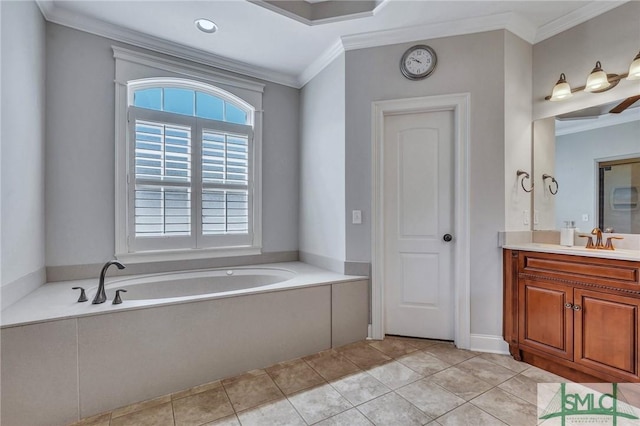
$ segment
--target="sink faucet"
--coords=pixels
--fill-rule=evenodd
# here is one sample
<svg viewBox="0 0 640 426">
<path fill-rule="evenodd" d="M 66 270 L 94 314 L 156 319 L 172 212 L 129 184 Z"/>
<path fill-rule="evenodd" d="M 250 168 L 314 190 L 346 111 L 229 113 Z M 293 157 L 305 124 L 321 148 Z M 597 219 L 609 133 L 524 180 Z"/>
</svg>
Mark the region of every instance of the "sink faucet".
<svg viewBox="0 0 640 426">
<path fill-rule="evenodd" d="M 595 246 L 596 249 L 602 249 L 605 247 L 602 241 L 602 232 L 599 228 L 595 227 L 591 232 L 592 235 L 596 235 L 596 239 Z"/>
<path fill-rule="evenodd" d="M 91 304 L 100 304 L 106 302 L 106 295 L 104 287 L 105 276 L 108 268 L 112 265 L 116 265 L 119 270 L 125 269 L 125 265 L 117 261 L 107 261 L 103 267 L 100 275 L 99 282 L 99 286 L 96 294 Z"/>
</svg>

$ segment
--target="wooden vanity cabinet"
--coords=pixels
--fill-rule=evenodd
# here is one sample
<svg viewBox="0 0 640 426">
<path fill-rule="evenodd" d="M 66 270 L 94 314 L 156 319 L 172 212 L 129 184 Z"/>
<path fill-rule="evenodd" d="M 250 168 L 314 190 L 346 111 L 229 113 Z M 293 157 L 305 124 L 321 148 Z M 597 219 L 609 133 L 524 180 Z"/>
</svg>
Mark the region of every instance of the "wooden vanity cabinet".
<svg viewBox="0 0 640 426">
<path fill-rule="evenodd" d="M 640 382 L 640 262 L 513 250 L 504 250 L 504 337 L 509 345 L 512 356 L 577 381 Z"/>
</svg>

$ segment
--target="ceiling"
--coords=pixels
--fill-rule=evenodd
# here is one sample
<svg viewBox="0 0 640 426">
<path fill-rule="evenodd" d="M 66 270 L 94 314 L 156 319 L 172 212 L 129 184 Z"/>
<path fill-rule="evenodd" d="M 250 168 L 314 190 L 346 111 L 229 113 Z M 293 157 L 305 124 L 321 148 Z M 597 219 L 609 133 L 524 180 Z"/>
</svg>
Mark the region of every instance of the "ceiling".
<svg viewBox="0 0 640 426">
<path fill-rule="evenodd" d="M 174 0 L 95 1 L 79 0 L 36 0 L 47 20 L 117 40 L 263 79 L 295 87 L 301 87 L 338 55 L 345 50 L 506 28 L 532 44 L 545 39 L 620 5 L 625 1 L 473 1 L 391 0 L 379 1 L 371 13 L 353 15 L 354 19 L 324 20 L 320 23 L 305 23 L 276 11 L 260 0 L 220 0 L 198 1 Z M 217 33 L 209 34 L 197 31 L 193 20 L 204 17 L 213 20 L 218 26 Z M 314 6 L 324 3 L 315 0 L 303 0 Z"/>
</svg>

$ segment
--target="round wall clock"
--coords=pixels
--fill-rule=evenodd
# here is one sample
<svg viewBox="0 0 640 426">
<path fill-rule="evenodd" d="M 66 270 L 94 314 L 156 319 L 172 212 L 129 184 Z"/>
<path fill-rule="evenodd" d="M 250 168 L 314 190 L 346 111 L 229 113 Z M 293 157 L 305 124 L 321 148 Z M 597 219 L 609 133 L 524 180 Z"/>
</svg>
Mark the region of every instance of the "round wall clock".
<svg viewBox="0 0 640 426">
<path fill-rule="evenodd" d="M 403 75 L 407 78 L 413 80 L 418 80 L 423 79 L 432 74 L 436 66 L 437 58 L 435 51 L 431 47 L 424 45 L 415 45 L 407 50 L 403 55 L 400 62 L 400 68 Z"/>
</svg>

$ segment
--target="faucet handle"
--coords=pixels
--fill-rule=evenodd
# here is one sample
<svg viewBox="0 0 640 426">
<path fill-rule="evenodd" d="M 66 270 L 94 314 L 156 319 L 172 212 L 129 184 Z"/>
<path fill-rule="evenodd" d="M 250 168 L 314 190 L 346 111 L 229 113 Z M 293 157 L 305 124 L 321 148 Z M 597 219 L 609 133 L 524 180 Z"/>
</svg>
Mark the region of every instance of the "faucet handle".
<svg viewBox="0 0 640 426">
<path fill-rule="evenodd" d="M 609 236 L 611 237 L 607 237 L 605 247 L 604 245 L 604 249 L 609 250 L 615 250 L 612 240 L 614 239 L 619 240 L 625 239 L 623 237 L 617 236 Z"/>
<path fill-rule="evenodd" d="M 593 241 L 593 239 L 591 235 L 585 234 L 578 234 L 578 237 L 582 238 L 586 238 L 588 239 L 585 248 L 590 249 L 595 249 L 596 247 Z"/>
<path fill-rule="evenodd" d="M 88 299 L 85 292 L 84 288 L 80 287 L 72 287 L 72 290 L 77 290 L 79 289 L 81 291 L 78 299 L 77 302 L 86 302 Z"/>
<path fill-rule="evenodd" d="M 112 304 L 120 304 L 123 302 L 120 295 L 121 292 L 127 292 L 127 290 L 123 289 L 117 289 Z"/>
</svg>

